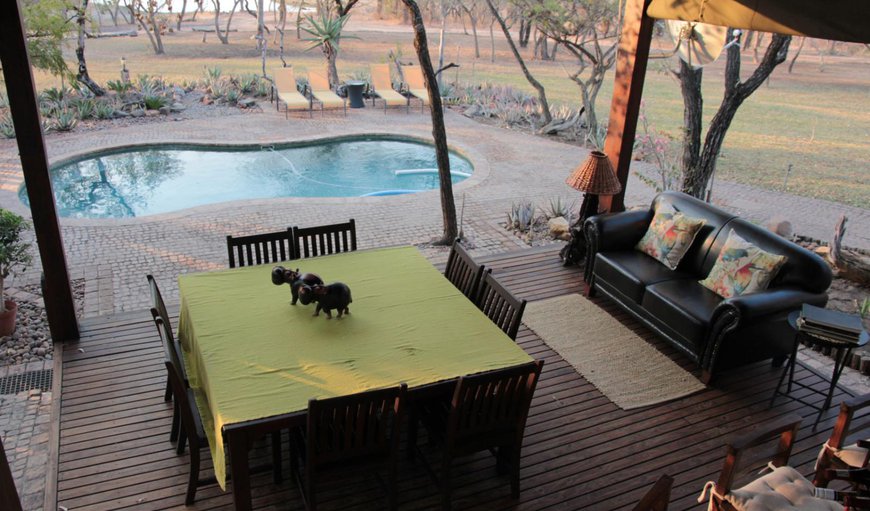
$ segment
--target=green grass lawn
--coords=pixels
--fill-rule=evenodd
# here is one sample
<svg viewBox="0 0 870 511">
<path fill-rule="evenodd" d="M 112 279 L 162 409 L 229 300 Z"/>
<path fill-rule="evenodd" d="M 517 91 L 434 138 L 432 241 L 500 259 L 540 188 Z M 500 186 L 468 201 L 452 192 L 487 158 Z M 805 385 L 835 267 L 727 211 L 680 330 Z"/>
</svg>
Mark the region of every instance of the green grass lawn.
<svg viewBox="0 0 870 511">
<path fill-rule="evenodd" d="M 870 59 L 866 50 L 857 57 L 826 57 L 824 72 L 820 72 L 816 56 L 803 55 L 790 75 L 782 64 L 769 81 L 742 105 L 726 137 L 716 178 L 782 191 L 786 170 L 792 165 L 787 192 L 863 207 L 870 205 L 870 82 Z M 159 75 L 177 81 L 203 78 L 203 67 L 220 67 L 225 74 L 258 73 L 261 64 L 252 38 L 253 21 L 238 13 L 240 32 L 230 33 L 230 45 L 220 45 L 213 33 L 204 44 L 200 33 L 182 32 L 165 36 L 166 56 L 155 56 L 144 33 L 135 38 L 125 37 L 87 40 L 87 56 L 91 75 L 99 81 L 119 78 L 120 56 L 126 57 L 130 73 Z M 344 39 L 339 57 L 340 75 L 367 70 L 370 63 L 385 62 L 388 51 L 400 49 L 405 61 L 416 61 L 411 34 L 396 29 L 395 22 L 351 21 L 346 31 L 360 39 Z M 501 38 L 496 39 L 496 62 L 490 62 L 490 43 L 486 30 L 481 30 L 481 59 L 473 59 L 473 38 L 460 33 L 448 33 L 444 61 L 460 63 L 459 83 L 486 81 L 512 85 L 533 93 Z M 652 61 L 647 74 L 644 94 L 646 116 L 654 127 L 678 135 L 682 121 L 682 103 L 677 82 L 661 69 L 662 61 Z M 566 76 L 572 68 L 571 57 L 563 50 L 556 62 L 528 61 L 531 72 L 545 85 L 550 102 L 579 106 L 579 89 Z M 288 28 L 285 44 L 285 60 L 300 68 L 322 68 L 325 61 L 318 50 L 305 51 L 308 43 L 296 40 L 295 31 Z M 712 117 L 722 95 L 722 61 L 705 68 L 704 90 L 706 122 Z M 608 76 L 598 101 L 599 119 L 607 117 L 612 87 L 612 76 Z M 271 39 L 267 68 L 281 65 Z M 437 60 L 437 31 L 430 28 L 430 49 Z M 56 85 L 56 79 L 38 73 L 39 86 Z M 748 53 L 743 64 L 743 77 L 755 68 Z M 446 72 L 449 80 L 457 78 L 456 69 Z M 208 18 L 195 24 L 209 25 Z"/>
</svg>

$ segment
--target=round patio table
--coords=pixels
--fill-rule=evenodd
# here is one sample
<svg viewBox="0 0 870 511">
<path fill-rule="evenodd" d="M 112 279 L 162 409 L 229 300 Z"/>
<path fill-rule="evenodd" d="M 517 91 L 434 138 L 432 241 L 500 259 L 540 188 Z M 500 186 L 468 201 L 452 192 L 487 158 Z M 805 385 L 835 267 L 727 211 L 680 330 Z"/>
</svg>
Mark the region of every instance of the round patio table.
<svg viewBox="0 0 870 511">
<path fill-rule="evenodd" d="M 363 93 L 365 86 L 365 82 L 361 81 L 349 81 L 344 84 L 346 85 L 351 108 L 364 108 L 365 106 L 363 97 Z"/>
</svg>

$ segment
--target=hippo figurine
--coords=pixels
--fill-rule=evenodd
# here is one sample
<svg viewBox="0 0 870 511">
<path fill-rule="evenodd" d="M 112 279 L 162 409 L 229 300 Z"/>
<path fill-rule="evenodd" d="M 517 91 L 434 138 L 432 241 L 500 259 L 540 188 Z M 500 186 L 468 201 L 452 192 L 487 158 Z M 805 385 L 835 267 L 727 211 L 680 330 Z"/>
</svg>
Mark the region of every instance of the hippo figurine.
<svg viewBox="0 0 870 511">
<path fill-rule="evenodd" d="M 289 270 L 281 266 L 275 266 L 272 271 L 271 276 L 273 284 L 278 285 L 289 284 L 291 288 L 292 298 L 291 304 L 294 306 L 299 298 L 299 289 L 304 285 L 311 286 L 325 283 L 318 275 L 311 273 L 301 274 L 298 268 L 295 270 Z"/>
<path fill-rule="evenodd" d="M 311 286 L 305 285 L 301 286 L 299 290 L 300 299 L 303 304 L 307 304 L 313 301 L 317 302 L 317 306 L 313 316 L 318 316 L 321 310 L 325 311 L 328 319 L 332 318 L 331 311 L 334 309 L 338 311 L 338 318 L 341 318 L 343 314 L 350 314 L 348 306 L 352 302 L 351 291 L 348 286 L 340 282 L 336 282 L 329 285 L 316 284 Z"/>
</svg>

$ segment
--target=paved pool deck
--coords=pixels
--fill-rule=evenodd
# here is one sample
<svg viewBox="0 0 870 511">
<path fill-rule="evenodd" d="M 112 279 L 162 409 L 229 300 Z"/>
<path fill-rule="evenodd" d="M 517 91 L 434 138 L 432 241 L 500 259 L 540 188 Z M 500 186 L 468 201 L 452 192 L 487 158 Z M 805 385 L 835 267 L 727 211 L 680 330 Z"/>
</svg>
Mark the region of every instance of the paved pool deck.
<svg viewBox="0 0 870 511">
<path fill-rule="evenodd" d="M 168 301 L 177 300 L 176 276 L 183 273 L 226 267 L 225 236 L 283 229 L 292 225 L 307 226 L 356 219 L 360 248 L 405 244 L 424 244 L 441 233 L 440 195 L 436 190 L 412 195 L 358 198 L 292 198 L 239 201 L 199 207 L 171 213 L 131 219 L 109 220 L 61 219 L 67 261 L 73 278 L 86 278 L 84 316 L 140 309 L 149 302 L 145 274 L 154 273 Z M 483 124 L 448 110 L 445 114 L 449 144 L 470 159 L 475 166 L 474 176 L 454 187 L 457 211 L 462 211 L 462 229 L 471 242 L 475 255 L 523 248 L 523 243 L 499 225 L 514 202 L 529 201 L 545 209 L 553 197 L 579 201 L 580 195 L 563 182 L 572 169 L 585 158 L 589 150 L 539 136 Z M 372 134 L 391 134 L 431 140 L 431 120 L 417 109 L 385 111 L 371 108 L 349 111 L 346 117 L 339 112 L 316 113 L 310 120 L 306 114 L 292 113 L 289 120 L 265 101 L 261 111 L 222 109 L 222 114 L 206 118 L 153 119 L 137 124 L 63 134 L 48 134 L 47 143 L 50 160 L 56 162 L 98 149 L 149 143 L 252 144 L 265 146 L 286 142 Z M 797 233 L 825 240 L 842 212 L 850 217 L 847 245 L 870 249 L 870 210 L 719 181 L 714 188 L 714 202 L 752 220 L 763 222 L 776 215 L 791 220 Z M 14 140 L 0 140 L 0 206 L 26 214 L 30 213 L 16 195 L 23 178 Z M 632 175 L 628 185 L 626 204 L 632 206 L 648 204 L 655 192 Z M 424 248 L 434 261 L 446 256 L 446 248 Z M 16 283 L 36 280 L 40 268 L 38 264 Z M 635 163 L 636 167 L 649 169 L 646 163 Z"/>
</svg>

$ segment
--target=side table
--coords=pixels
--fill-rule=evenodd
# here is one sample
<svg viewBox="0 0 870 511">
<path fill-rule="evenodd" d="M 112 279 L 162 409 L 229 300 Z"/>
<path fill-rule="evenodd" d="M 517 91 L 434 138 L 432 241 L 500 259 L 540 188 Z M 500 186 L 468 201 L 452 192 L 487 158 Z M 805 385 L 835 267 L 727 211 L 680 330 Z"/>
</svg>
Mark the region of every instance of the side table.
<svg viewBox="0 0 870 511">
<path fill-rule="evenodd" d="M 772 407 L 775 399 L 780 394 L 819 411 L 812 428 L 814 432 L 823 414 L 830 406 L 833 394 L 844 367 L 848 361 L 854 348 L 866 345 L 870 339 L 870 334 L 866 331 L 862 332 L 857 343 L 850 343 L 803 332 L 798 328 L 797 321 L 800 315 L 800 311 L 794 311 L 788 317 L 788 323 L 795 331 L 792 353 L 779 379 L 769 406 Z M 834 367 L 829 387 L 826 393 L 798 381 L 794 381 L 794 373 L 797 353 L 800 342 L 804 337 L 814 344 L 833 350 Z M 827 396 L 821 408 L 798 397 L 790 396 L 792 385 L 798 386 L 815 393 Z M 785 393 L 779 390 L 787 373 L 789 377 Z"/>
<path fill-rule="evenodd" d="M 364 108 L 365 106 L 363 97 L 363 93 L 365 86 L 365 82 L 361 81 L 349 81 L 345 83 L 347 88 L 350 105 L 351 108 Z"/>
</svg>

